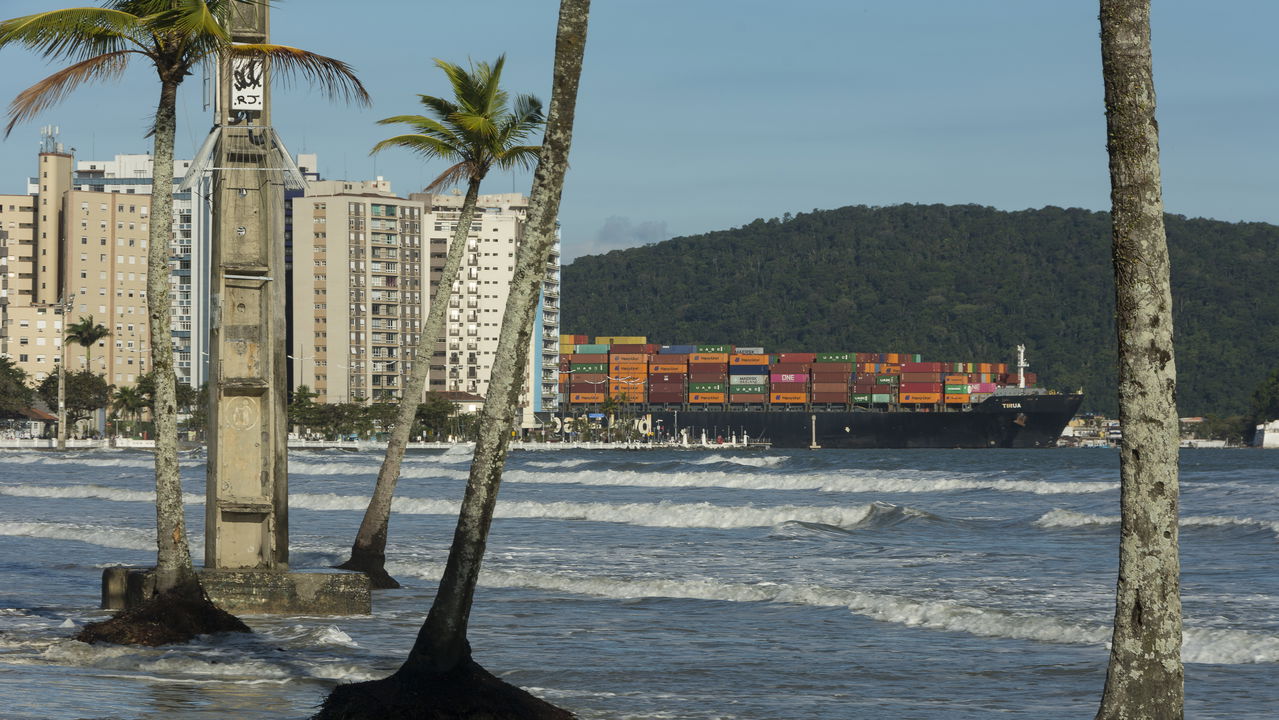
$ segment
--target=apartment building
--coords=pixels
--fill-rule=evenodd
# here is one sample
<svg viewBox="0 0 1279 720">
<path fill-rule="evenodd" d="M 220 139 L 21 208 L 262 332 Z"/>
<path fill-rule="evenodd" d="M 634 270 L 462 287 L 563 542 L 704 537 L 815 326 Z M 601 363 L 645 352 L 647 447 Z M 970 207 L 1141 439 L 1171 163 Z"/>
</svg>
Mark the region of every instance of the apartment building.
<svg viewBox="0 0 1279 720">
<path fill-rule="evenodd" d="M 358 399 L 400 399 L 428 305 L 422 286 L 422 207 L 419 203 L 393 196 L 386 182 L 355 183 L 335 181 L 314 182 L 306 196 L 292 200 L 292 357 L 294 384 L 310 386 L 323 402 L 338 403 Z"/>
<path fill-rule="evenodd" d="M 60 360 L 64 318 L 73 323 L 87 317 L 112 331 L 87 352 L 77 344 L 67 349 L 68 370 L 90 369 L 117 385 L 129 385 L 148 369 L 149 354 L 146 283 L 150 206 L 149 170 L 144 184 L 135 181 L 114 183 L 105 168 L 90 167 L 84 177 L 73 171 L 73 155 L 64 152 L 53 133 L 46 131 L 37 163 L 38 175 L 28 180 L 28 195 L 4 195 L 0 215 L 0 350 L 37 381 L 55 371 Z"/>
<path fill-rule="evenodd" d="M 294 385 L 309 385 L 325 402 L 343 402 L 356 398 L 400 397 L 434 290 L 438 285 L 463 198 L 459 195 L 414 194 L 408 200 L 394 195 L 388 182 L 380 179 L 361 183 L 330 181 L 312 182 L 306 196 L 292 201 Z M 468 238 L 462 270 L 449 301 L 446 327 L 430 359 L 429 390 L 486 395 L 514 263 L 516 246 L 523 238 L 527 198 L 518 194 L 482 195 Z M 527 360 L 532 392 L 524 392 L 524 427 L 536 427 L 539 412 L 554 412 L 557 399 L 559 252 L 548 265 L 534 343 Z"/>
</svg>

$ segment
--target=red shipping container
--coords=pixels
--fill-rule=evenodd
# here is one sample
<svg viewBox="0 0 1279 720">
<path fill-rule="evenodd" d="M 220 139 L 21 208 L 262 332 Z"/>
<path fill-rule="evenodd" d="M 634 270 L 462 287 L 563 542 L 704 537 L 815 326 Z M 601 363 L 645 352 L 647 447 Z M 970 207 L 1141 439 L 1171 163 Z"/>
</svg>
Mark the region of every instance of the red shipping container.
<svg viewBox="0 0 1279 720">
<path fill-rule="evenodd" d="M 770 372 L 781 373 L 808 373 L 811 367 L 811 363 L 785 363 L 779 362 L 770 366 Z"/>
<path fill-rule="evenodd" d="M 781 353 L 779 356 L 779 362 L 784 363 L 813 363 L 816 359 L 816 353 Z"/>
<path fill-rule="evenodd" d="M 683 384 L 687 376 L 685 374 L 663 373 L 651 373 L 648 378 L 651 384 L 668 383 Z"/>
<path fill-rule="evenodd" d="M 902 382 L 910 383 L 942 383 L 942 378 L 939 373 L 931 372 L 904 372 L 900 375 Z"/>
<path fill-rule="evenodd" d="M 569 356 L 572 363 L 577 364 L 585 364 L 590 363 L 607 364 L 609 361 L 607 353 L 575 353 Z"/>
<path fill-rule="evenodd" d="M 735 393 L 730 395 L 730 403 L 763 403 L 767 401 L 767 394 L 745 393 Z"/>
<path fill-rule="evenodd" d="M 813 383 L 839 383 L 848 384 L 851 376 L 850 373 L 836 372 L 815 372 L 812 373 L 811 378 Z"/>
<path fill-rule="evenodd" d="M 807 392 L 808 384 L 803 382 L 792 382 L 788 383 L 770 383 L 770 393 L 802 393 Z"/>
<path fill-rule="evenodd" d="M 903 393 L 934 393 L 938 394 L 942 393 L 943 388 L 943 384 L 937 383 L 914 383 L 902 382 L 899 390 Z"/>
<path fill-rule="evenodd" d="M 855 363 L 878 363 L 878 353 L 854 353 Z"/>
<path fill-rule="evenodd" d="M 577 384 L 591 382 L 606 382 L 609 376 L 605 373 L 572 373 L 570 376 L 571 382 L 576 385 Z"/>
<path fill-rule="evenodd" d="M 687 364 L 689 358 L 688 354 L 670 354 L 658 353 L 649 361 L 664 364 Z"/>
<path fill-rule="evenodd" d="M 623 353 L 628 354 L 641 353 L 645 353 L 645 345 L 641 344 L 612 344 L 610 347 L 610 353 Z"/>
<path fill-rule="evenodd" d="M 874 373 L 868 372 L 857 372 L 853 379 L 854 383 L 862 384 L 875 383 L 878 376 Z"/>
<path fill-rule="evenodd" d="M 812 391 L 815 396 L 820 393 L 848 394 L 848 385 L 841 383 L 824 383 L 814 382 L 812 385 Z"/>
<path fill-rule="evenodd" d="M 903 362 L 902 367 L 902 373 L 923 373 L 927 372 L 936 373 L 946 372 L 945 363 L 937 362 Z"/>
<path fill-rule="evenodd" d="M 665 392 L 683 392 L 685 385 L 683 382 L 654 382 L 650 381 L 649 385 L 650 391 Z"/>
<path fill-rule="evenodd" d="M 822 372 L 835 372 L 852 373 L 854 364 L 842 362 L 814 362 L 811 366 L 811 371 L 815 373 Z"/>
<path fill-rule="evenodd" d="M 661 346 L 660 344 L 655 344 L 652 343 L 643 345 L 643 352 L 651 354 L 656 354 L 660 350 Z"/>
<path fill-rule="evenodd" d="M 694 383 L 721 383 L 725 381 L 727 377 L 727 373 L 702 372 L 693 372 L 688 375 L 689 382 Z"/>
<path fill-rule="evenodd" d="M 679 404 L 684 402 L 683 392 L 656 392 L 650 391 L 648 398 L 649 404 Z"/>
<path fill-rule="evenodd" d="M 852 392 L 857 393 L 885 393 L 890 391 L 895 386 L 880 385 L 876 383 L 857 383 L 852 386 Z"/>
<path fill-rule="evenodd" d="M 817 403 L 847 403 L 849 399 L 847 392 L 822 392 L 814 391 L 812 395 L 812 402 Z"/>
</svg>

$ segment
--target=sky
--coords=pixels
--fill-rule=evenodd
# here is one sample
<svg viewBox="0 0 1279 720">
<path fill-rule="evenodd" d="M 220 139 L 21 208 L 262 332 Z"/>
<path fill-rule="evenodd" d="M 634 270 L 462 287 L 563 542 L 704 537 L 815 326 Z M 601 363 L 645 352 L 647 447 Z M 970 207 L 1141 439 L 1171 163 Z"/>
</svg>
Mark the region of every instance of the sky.
<svg viewBox="0 0 1279 720">
<path fill-rule="evenodd" d="M 1109 194 L 1096 3 L 1079 0 L 773 0 L 598 0 L 593 4 L 568 175 L 561 210 L 564 260 L 816 209 L 909 203 L 979 204 L 1009 210 L 1054 206 L 1107 210 Z M 507 57 L 504 86 L 549 100 L 557 3 L 552 0 L 487 0 L 480 2 L 280 0 L 272 13 L 272 40 L 345 60 L 354 66 L 374 99 L 372 107 L 348 107 L 325 100 L 300 83 L 275 93 L 274 122 L 290 151 L 318 153 L 320 170 L 329 179 L 387 178 L 400 196 L 419 190 L 444 168 L 397 149 L 371 157 L 368 149 L 397 129 L 375 124 L 380 117 L 421 112 L 416 94 L 448 95 L 448 85 L 432 59 L 461 63 Z M 1172 213 L 1230 221 L 1279 222 L 1278 44 L 1279 4 L 1270 0 L 1155 0 L 1152 19 L 1165 206 Z M 83 160 L 149 151 L 146 127 L 159 93 L 153 71 L 138 62 L 119 83 L 85 87 L 0 143 L 0 192 L 21 193 L 35 168 L 41 125 L 57 125 L 64 144 Z M 0 49 L 0 96 L 6 100 L 57 68 L 21 48 Z M 188 80 L 179 104 L 178 157 L 191 157 L 210 128 L 197 76 Z M 91 0 L 0 0 L 0 18 L 83 4 Z M 484 192 L 529 192 L 530 175 L 493 172 Z"/>
</svg>

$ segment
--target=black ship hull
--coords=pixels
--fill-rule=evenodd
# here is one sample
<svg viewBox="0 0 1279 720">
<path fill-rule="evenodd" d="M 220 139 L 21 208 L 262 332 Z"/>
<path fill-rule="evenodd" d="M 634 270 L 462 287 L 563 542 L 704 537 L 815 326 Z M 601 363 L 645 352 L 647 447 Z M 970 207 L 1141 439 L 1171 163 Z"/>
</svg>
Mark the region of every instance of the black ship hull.
<svg viewBox="0 0 1279 720">
<path fill-rule="evenodd" d="M 908 448 L 1052 448 L 1082 402 L 1082 395 L 1026 394 L 997 395 L 963 411 L 864 410 L 768 407 L 759 409 L 698 409 L 688 405 L 682 410 L 649 409 L 642 412 L 651 430 L 663 437 L 686 438 L 692 442 L 727 440 L 731 437 L 767 442 L 777 448 L 845 448 L 849 449 Z"/>
</svg>

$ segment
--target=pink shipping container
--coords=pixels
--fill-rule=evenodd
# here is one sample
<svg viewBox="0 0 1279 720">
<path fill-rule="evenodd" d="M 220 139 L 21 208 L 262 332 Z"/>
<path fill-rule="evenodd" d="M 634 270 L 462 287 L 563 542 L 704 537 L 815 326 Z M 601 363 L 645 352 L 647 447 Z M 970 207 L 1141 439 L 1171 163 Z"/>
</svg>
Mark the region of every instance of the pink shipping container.
<svg viewBox="0 0 1279 720">
<path fill-rule="evenodd" d="M 991 382 L 970 384 L 970 392 L 974 394 L 979 393 L 987 394 L 995 392 L 996 384 Z"/>
<path fill-rule="evenodd" d="M 810 377 L 805 373 L 777 373 L 775 372 L 770 375 L 770 382 L 774 384 L 781 383 L 806 383 Z"/>
<path fill-rule="evenodd" d="M 770 371 L 780 373 L 808 373 L 811 367 L 811 363 L 779 362 L 770 366 Z"/>
</svg>

